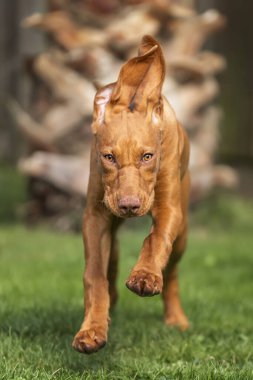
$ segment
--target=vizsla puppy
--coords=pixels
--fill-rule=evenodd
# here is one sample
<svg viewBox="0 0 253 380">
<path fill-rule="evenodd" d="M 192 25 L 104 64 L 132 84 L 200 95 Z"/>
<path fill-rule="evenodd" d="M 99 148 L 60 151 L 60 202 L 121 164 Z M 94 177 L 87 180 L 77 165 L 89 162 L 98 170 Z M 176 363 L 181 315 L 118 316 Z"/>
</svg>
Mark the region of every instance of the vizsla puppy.
<svg viewBox="0 0 253 380">
<path fill-rule="evenodd" d="M 187 216 L 189 185 L 189 174 L 188 169 L 189 147 L 187 138 L 167 100 L 161 94 L 165 73 L 165 65 L 163 56 L 159 43 L 149 36 L 145 36 L 140 46 L 138 56 L 130 60 L 122 67 L 117 82 L 106 86 L 97 92 L 94 103 L 94 118 L 92 126 L 94 138 L 91 154 L 90 177 L 88 189 L 87 204 L 83 224 L 83 236 L 85 248 L 86 269 L 84 275 L 85 299 L 85 318 L 73 342 L 73 347 L 80 352 L 87 353 L 95 352 L 104 346 L 107 340 L 109 316 L 109 307 L 114 304 L 117 298 L 117 291 L 115 286 L 118 256 L 116 234 L 117 228 L 123 219 L 133 216 L 140 216 L 148 213 L 152 216 L 153 224 L 149 235 L 145 238 L 138 261 L 132 270 L 126 284 L 130 290 L 140 296 L 151 296 L 162 293 L 165 311 L 165 324 L 176 325 L 183 329 L 187 328 L 188 322 L 180 304 L 178 284 L 177 264 L 185 248 L 187 231 Z"/>
</svg>

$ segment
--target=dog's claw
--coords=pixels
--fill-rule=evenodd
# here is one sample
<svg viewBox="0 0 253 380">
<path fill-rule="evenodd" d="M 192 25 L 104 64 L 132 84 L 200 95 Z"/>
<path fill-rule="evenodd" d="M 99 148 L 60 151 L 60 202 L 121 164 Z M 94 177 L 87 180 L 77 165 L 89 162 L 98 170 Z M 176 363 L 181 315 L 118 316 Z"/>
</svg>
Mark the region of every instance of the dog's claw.
<svg viewBox="0 0 253 380">
<path fill-rule="evenodd" d="M 157 275 L 141 270 L 138 271 L 134 272 L 130 275 L 130 276 L 126 283 L 127 288 L 138 295 L 143 297 L 152 296 L 156 295 L 161 293 L 162 289 L 162 275 L 161 277 Z"/>
<path fill-rule="evenodd" d="M 104 334 L 101 332 L 94 330 L 96 329 L 91 329 L 89 330 L 80 330 L 76 335 L 73 341 L 72 346 L 75 350 L 81 353 L 89 354 L 97 352 L 100 349 L 105 346 L 106 342 L 106 338 Z"/>
</svg>

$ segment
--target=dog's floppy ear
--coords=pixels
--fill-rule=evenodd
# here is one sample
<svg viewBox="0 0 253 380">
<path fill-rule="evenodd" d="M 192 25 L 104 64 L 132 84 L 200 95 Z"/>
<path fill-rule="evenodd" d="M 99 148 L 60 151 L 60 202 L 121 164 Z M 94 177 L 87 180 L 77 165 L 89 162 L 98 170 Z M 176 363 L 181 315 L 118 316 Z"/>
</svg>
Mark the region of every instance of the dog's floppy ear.
<svg viewBox="0 0 253 380">
<path fill-rule="evenodd" d="M 103 124 L 105 116 L 106 105 L 109 103 L 113 89 L 115 85 L 115 83 L 108 84 L 110 85 L 105 86 L 98 90 L 95 96 L 94 101 L 94 108 L 93 117 L 92 130 L 95 135 L 96 135 L 98 126 Z"/>
<path fill-rule="evenodd" d="M 152 102 L 155 104 L 159 103 L 161 96 L 161 91 L 165 75 L 165 64 L 161 48 L 158 42 L 150 36 L 144 36 L 141 43 L 138 56 L 130 60 L 122 67 L 111 97 L 110 102 L 116 104 L 126 106 L 132 111 L 136 110 L 141 111 L 147 109 L 147 103 Z"/>
</svg>

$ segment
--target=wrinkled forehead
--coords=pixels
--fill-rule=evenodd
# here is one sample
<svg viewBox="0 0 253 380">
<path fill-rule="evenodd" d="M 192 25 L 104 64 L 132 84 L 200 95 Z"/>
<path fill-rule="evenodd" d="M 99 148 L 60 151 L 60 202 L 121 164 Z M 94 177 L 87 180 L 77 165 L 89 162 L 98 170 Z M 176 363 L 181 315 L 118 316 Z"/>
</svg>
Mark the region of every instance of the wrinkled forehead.
<svg viewBox="0 0 253 380">
<path fill-rule="evenodd" d="M 98 133 L 98 139 L 100 143 L 105 145 L 112 146 L 131 143 L 137 146 L 137 147 L 146 146 L 156 147 L 159 143 L 160 139 L 160 132 L 158 127 L 153 125 L 149 119 L 145 114 L 141 114 L 137 112 L 126 111 L 124 110 L 121 112 L 107 114 L 104 123 L 101 127 Z"/>
</svg>

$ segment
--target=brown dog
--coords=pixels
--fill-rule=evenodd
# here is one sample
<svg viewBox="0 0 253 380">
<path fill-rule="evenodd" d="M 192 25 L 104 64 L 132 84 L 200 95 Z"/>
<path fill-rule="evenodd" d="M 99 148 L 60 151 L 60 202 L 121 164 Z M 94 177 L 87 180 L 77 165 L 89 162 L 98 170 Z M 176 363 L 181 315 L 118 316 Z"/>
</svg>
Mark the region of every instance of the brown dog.
<svg viewBox="0 0 253 380">
<path fill-rule="evenodd" d="M 187 137 L 177 121 L 175 115 L 168 102 L 161 94 L 165 73 L 165 65 L 163 56 L 159 43 L 149 36 L 145 36 L 142 41 L 138 56 L 130 60 L 122 67 L 117 82 L 106 86 L 97 92 L 94 103 L 94 119 L 92 127 L 94 138 L 91 154 L 90 176 L 86 209 L 83 224 L 83 234 L 85 249 L 86 267 L 84 275 L 85 299 L 85 319 L 73 342 L 73 348 L 84 353 L 92 353 L 104 346 L 107 340 L 109 316 L 109 307 L 116 302 L 117 294 L 115 286 L 118 256 L 116 232 L 122 218 L 145 215 L 149 211 L 154 221 L 149 236 L 145 238 L 139 258 L 126 283 L 128 289 L 141 296 L 151 296 L 162 293 L 165 310 L 165 324 L 176 325 L 183 329 L 188 328 L 188 322 L 180 303 L 178 286 L 177 263 L 185 249 L 187 232 L 187 216 L 189 185 L 189 174 L 188 169 L 189 147 Z"/>
</svg>

